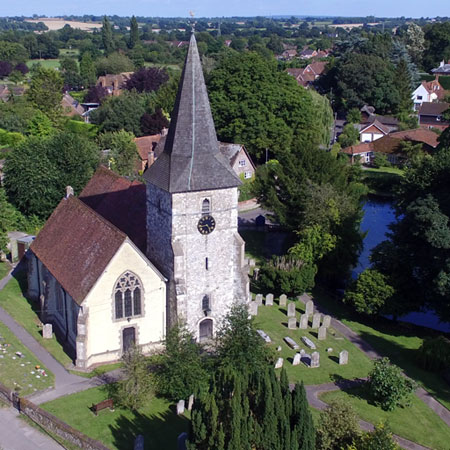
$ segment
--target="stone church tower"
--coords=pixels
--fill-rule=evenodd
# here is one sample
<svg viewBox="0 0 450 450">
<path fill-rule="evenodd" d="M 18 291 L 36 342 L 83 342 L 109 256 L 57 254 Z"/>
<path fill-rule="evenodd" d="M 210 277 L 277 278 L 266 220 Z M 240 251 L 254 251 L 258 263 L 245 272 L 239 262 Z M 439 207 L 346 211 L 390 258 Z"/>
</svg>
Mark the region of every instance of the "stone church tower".
<svg viewBox="0 0 450 450">
<path fill-rule="evenodd" d="M 145 174 L 147 189 L 147 249 L 148 257 L 168 279 L 167 326 L 176 322 L 177 318 L 182 318 L 197 338 L 201 340 L 212 336 L 233 302 L 247 302 L 249 297 L 249 286 L 247 272 L 244 262 L 244 242 L 237 231 L 238 215 L 238 187 L 241 182 L 220 152 L 195 38 L 192 34 L 167 137 L 163 152 Z"/>
</svg>

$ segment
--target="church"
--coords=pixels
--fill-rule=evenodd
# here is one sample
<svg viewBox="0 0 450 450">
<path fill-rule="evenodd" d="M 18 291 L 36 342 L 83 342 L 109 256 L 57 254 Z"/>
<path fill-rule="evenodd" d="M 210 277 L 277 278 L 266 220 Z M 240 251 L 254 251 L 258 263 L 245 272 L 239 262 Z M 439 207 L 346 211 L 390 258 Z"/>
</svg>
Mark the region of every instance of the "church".
<svg viewBox="0 0 450 450">
<path fill-rule="evenodd" d="M 117 361 L 131 345 L 139 345 L 145 354 L 161 347 L 168 327 L 182 320 L 199 342 L 212 338 L 233 303 L 249 301 L 249 284 L 245 259 L 245 243 L 238 233 L 238 187 L 241 183 L 219 148 L 195 37 L 192 33 L 187 55 L 163 152 L 155 162 L 144 174 L 145 183 L 130 181 L 103 167 L 99 168 L 77 198 L 70 187 L 32 244 L 28 257 L 28 296 L 39 303 L 42 323 L 50 323 L 78 368 L 87 369 L 95 365 Z"/>
</svg>

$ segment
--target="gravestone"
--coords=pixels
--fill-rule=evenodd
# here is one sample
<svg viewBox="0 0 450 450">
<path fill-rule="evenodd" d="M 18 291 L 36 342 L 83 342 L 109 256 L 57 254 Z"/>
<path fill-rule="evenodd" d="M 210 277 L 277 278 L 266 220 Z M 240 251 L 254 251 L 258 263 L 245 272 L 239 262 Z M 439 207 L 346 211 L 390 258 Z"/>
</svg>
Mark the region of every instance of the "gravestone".
<svg viewBox="0 0 450 450">
<path fill-rule="evenodd" d="M 279 306 L 283 306 L 285 307 L 287 303 L 287 296 L 284 294 L 282 294 L 279 298 Z"/>
<path fill-rule="evenodd" d="M 266 295 L 266 299 L 265 304 L 267 306 L 273 306 L 273 302 L 274 296 L 272 293 L 270 293 Z"/>
<path fill-rule="evenodd" d="M 326 338 L 326 336 L 327 328 L 322 325 L 322 326 L 319 327 L 318 334 L 318 340 L 325 340 Z"/>
<path fill-rule="evenodd" d="M 344 350 L 339 353 L 339 363 L 340 365 L 344 365 L 348 363 L 348 351 Z"/>
<path fill-rule="evenodd" d="M 296 310 L 296 306 L 294 302 L 290 302 L 287 306 L 287 313 L 288 317 L 295 317 Z"/>
<path fill-rule="evenodd" d="M 256 316 L 258 312 L 258 304 L 255 302 L 253 301 L 249 303 L 249 314 L 253 316 Z"/>
<path fill-rule="evenodd" d="M 323 318 L 322 326 L 326 327 L 324 328 L 329 328 L 331 324 L 331 316 L 327 315 L 326 314 Z"/>
<path fill-rule="evenodd" d="M 177 439 L 177 450 L 186 450 L 186 441 L 188 437 L 188 433 L 186 432 L 184 432 L 180 434 Z"/>
<path fill-rule="evenodd" d="M 310 300 L 306 302 L 305 307 L 305 314 L 307 314 L 309 316 L 313 314 L 314 310 L 314 304 L 312 300 Z"/>
<path fill-rule="evenodd" d="M 271 338 L 262 330 L 257 330 L 257 332 L 266 343 L 271 343 Z"/>
<path fill-rule="evenodd" d="M 251 267 L 255 267 L 256 264 L 255 259 L 249 259 L 249 266 Z"/>
<path fill-rule="evenodd" d="M 308 325 L 308 315 L 306 314 L 302 314 L 300 317 L 300 323 L 299 328 L 302 329 L 307 329 Z"/>
<path fill-rule="evenodd" d="M 278 358 L 275 365 L 275 369 L 278 369 L 283 367 L 283 360 L 284 362 L 283 358 Z"/>
<path fill-rule="evenodd" d="M 282 347 L 280 346 L 278 346 L 277 349 L 278 352 L 282 351 Z"/>
<path fill-rule="evenodd" d="M 194 400 L 194 396 L 192 393 L 189 397 L 188 402 L 188 410 L 191 411 L 193 406 Z"/>
<path fill-rule="evenodd" d="M 301 361 L 301 353 L 296 353 L 294 356 L 293 360 L 292 365 L 295 366 L 299 365 Z"/>
<path fill-rule="evenodd" d="M 185 400 L 179 400 L 179 402 L 177 404 L 177 415 L 179 415 L 184 414 L 185 406 Z"/>
<path fill-rule="evenodd" d="M 134 450 L 144 450 L 144 436 L 142 435 L 138 435 L 135 440 L 134 446 Z"/>
<path fill-rule="evenodd" d="M 289 317 L 288 320 L 288 328 L 291 329 L 295 329 L 297 328 L 297 324 L 296 317 Z"/>
<path fill-rule="evenodd" d="M 257 294 L 255 297 L 255 301 L 259 306 L 262 305 L 263 299 L 263 295 L 261 294 Z"/>
<path fill-rule="evenodd" d="M 255 267 L 253 271 L 253 278 L 256 282 L 258 280 L 259 276 L 259 270 L 261 270 L 257 267 Z"/>
<path fill-rule="evenodd" d="M 305 305 L 310 299 L 311 301 L 311 296 L 306 293 L 305 293 L 300 296 L 298 296 L 299 300 L 303 302 Z"/>
<path fill-rule="evenodd" d="M 295 350 L 297 350 L 299 349 L 299 345 L 291 338 L 289 337 L 285 337 L 284 340 L 287 344 L 290 347 Z"/>
<path fill-rule="evenodd" d="M 48 323 L 43 325 L 43 338 L 46 339 L 52 339 L 52 324 Z"/>
<path fill-rule="evenodd" d="M 317 313 L 313 314 L 312 328 L 314 329 L 318 329 L 320 327 L 321 315 L 320 313 Z"/>
<path fill-rule="evenodd" d="M 304 336 L 301 338 L 305 345 L 312 349 L 316 349 L 316 347 L 315 345 L 308 337 Z"/>
<path fill-rule="evenodd" d="M 320 367 L 320 354 L 316 351 L 317 352 L 313 352 L 311 356 L 311 368 L 315 368 Z"/>
</svg>

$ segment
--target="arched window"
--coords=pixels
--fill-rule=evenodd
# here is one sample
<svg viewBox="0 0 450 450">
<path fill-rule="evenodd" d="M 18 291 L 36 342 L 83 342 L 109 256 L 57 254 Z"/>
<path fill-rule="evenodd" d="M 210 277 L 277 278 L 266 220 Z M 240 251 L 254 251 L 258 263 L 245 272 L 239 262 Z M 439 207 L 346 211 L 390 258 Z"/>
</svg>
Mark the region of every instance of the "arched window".
<svg viewBox="0 0 450 450">
<path fill-rule="evenodd" d="M 205 215 L 210 213 L 210 200 L 208 199 L 204 199 L 202 203 L 202 214 L 204 214 Z"/>
<path fill-rule="evenodd" d="M 114 293 L 115 315 L 115 319 L 129 318 L 130 317 L 142 315 L 141 295 L 142 287 L 140 282 L 136 275 L 131 272 L 127 272 L 120 276 L 116 284 Z"/>
</svg>

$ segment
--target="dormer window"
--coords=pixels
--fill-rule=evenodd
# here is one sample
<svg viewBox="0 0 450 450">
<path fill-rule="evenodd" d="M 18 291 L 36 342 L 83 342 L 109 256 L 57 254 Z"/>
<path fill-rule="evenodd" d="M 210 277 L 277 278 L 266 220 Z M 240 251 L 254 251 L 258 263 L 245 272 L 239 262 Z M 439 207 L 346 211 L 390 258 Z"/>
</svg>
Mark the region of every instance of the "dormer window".
<svg viewBox="0 0 450 450">
<path fill-rule="evenodd" d="M 206 198 L 205 198 L 202 203 L 202 215 L 206 215 L 210 213 L 211 211 L 210 204 L 210 200 Z"/>
</svg>

